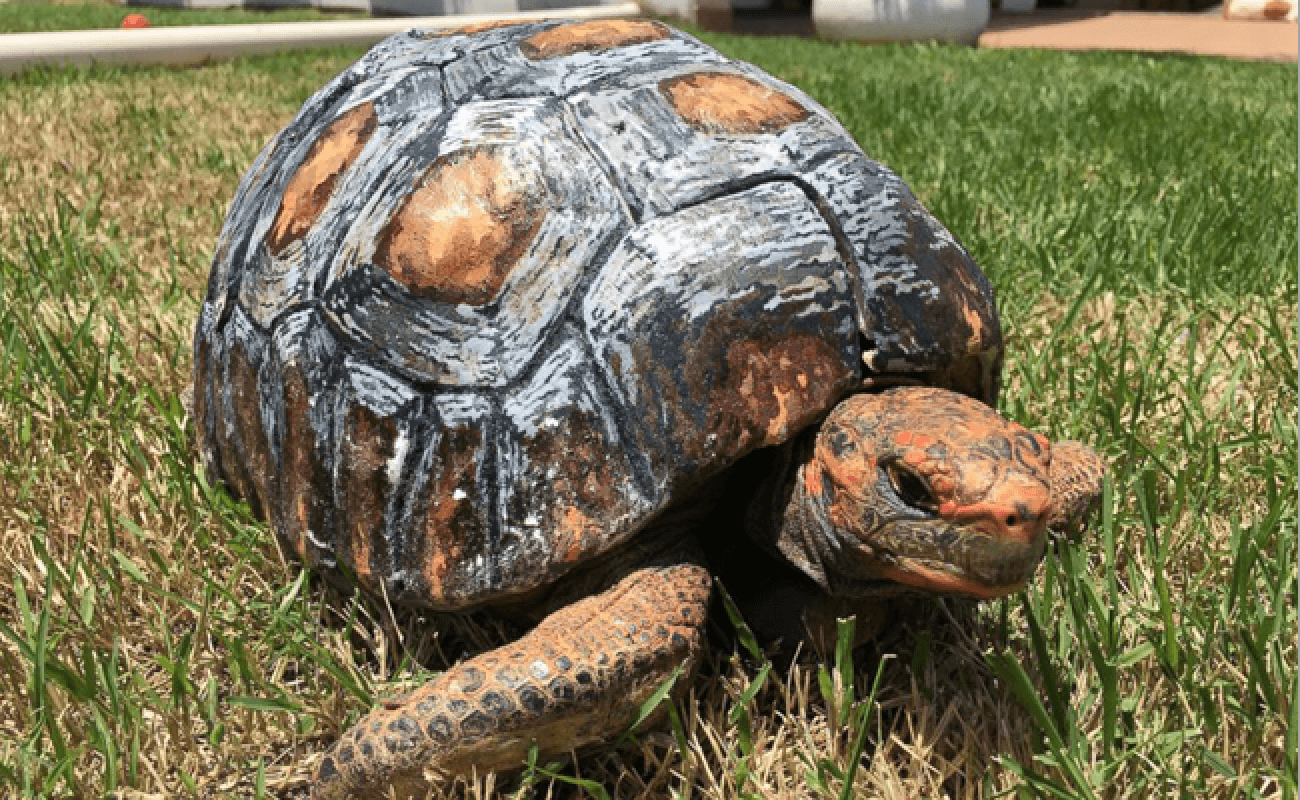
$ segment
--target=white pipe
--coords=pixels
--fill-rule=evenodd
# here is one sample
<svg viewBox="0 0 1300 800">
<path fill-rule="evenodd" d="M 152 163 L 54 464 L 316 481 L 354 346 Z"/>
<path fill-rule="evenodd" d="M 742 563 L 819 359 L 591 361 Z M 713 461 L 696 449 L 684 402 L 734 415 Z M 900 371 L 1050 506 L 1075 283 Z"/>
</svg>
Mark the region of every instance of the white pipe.
<svg viewBox="0 0 1300 800">
<path fill-rule="evenodd" d="M 505 13 L 427 17 L 409 17 L 289 23 L 149 28 L 129 30 L 116 29 L 12 34 L 0 34 L 0 74 L 11 74 L 31 65 L 88 65 L 93 63 L 136 64 L 192 64 L 244 54 L 308 47 L 335 46 L 368 46 L 388 36 L 410 28 L 443 29 L 496 21 L 536 21 L 548 19 L 576 20 L 640 16 L 640 8 L 634 1 L 621 4 Z"/>
</svg>

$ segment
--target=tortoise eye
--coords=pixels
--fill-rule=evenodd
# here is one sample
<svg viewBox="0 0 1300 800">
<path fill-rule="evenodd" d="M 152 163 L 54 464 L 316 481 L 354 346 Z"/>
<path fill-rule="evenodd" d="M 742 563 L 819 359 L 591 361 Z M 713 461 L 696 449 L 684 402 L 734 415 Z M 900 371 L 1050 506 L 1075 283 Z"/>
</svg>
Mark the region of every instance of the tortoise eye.
<svg viewBox="0 0 1300 800">
<path fill-rule="evenodd" d="M 899 497 L 905 504 L 917 510 L 930 514 L 937 513 L 939 505 L 926 483 L 916 474 L 897 464 L 891 464 L 886 468 L 892 486 Z"/>
</svg>

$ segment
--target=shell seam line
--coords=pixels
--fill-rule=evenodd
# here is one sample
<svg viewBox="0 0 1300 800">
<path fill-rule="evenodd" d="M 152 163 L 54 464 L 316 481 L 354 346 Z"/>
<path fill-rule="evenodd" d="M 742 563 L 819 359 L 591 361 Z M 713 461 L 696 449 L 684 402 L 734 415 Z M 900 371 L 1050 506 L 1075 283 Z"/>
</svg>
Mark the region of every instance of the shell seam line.
<svg viewBox="0 0 1300 800">
<path fill-rule="evenodd" d="M 362 342 L 342 328 L 335 320 L 332 313 L 322 302 L 323 297 L 292 306 L 276 318 L 276 325 L 280 324 L 282 316 L 305 309 L 317 311 L 325 326 L 338 341 L 341 348 L 348 354 L 380 371 L 394 374 L 417 392 L 430 396 L 450 394 L 475 394 L 494 400 L 499 398 L 509 386 L 447 385 L 418 375 L 411 369 L 391 362 L 382 356 L 383 348 L 372 342 Z M 377 267 L 374 271 L 376 279 L 384 279 Z M 348 292 L 343 295 L 348 299 L 355 297 L 356 293 Z"/>
<path fill-rule="evenodd" d="M 718 200 L 736 196 L 764 185 L 782 183 L 799 183 L 799 178 L 789 170 L 789 166 L 778 166 L 769 170 L 732 181 L 718 191 L 709 193 L 674 208 L 670 213 L 659 216 L 653 219 L 667 219 L 681 213 Z"/>
<path fill-rule="evenodd" d="M 409 548 L 419 537 L 417 530 L 418 518 L 413 508 L 426 493 L 427 475 L 420 475 L 419 467 L 424 457 L 424 448 L 430 446 L 430 439 L 418 434 L 432 404 L 418 391 L 414 399 L 403 405 L 393 416 L 399 435 L 407 438 L 406 451 L 402 454 L 398 474 L 398 481 L 388 483 L 389 496 L 384 509 L 383 536 L 388 548 L 390 578 L 402 575 L 408 589 L 413 582 L 409 575 L 412 558 Z"/>
<path fill-rule="evenodd" d="M 634 226 L 642 222 L 633 213 L 629 202 L 621 186 L 613 177 L 582 129 L 568 96 L 556 96 L 561 106 L 561 114 L 566 126 L 570 128 L 579 145 L 591 160 L 601 175 L 612 188 L 629 223 Z"/>
<path fill-rule="evenodd" d="M 488 501 L 488 545 L 486 549 L 488 558 L 487 588 L 494 591 L 501 589 L 501 550 L 502 528 L 500 467 L 499 460 L 501 449 L 498 445 L 497 434 L 504 416 L 501 399 L 495 396 L 489 398 L 490 411 L 484 418 L 483 445 L 483 482 L 485 490 L 482 494 Z"/>
<path fill-rule="evenodd" d="M 583 327 L 570 321 L 577 328 L 578 338 L 584 356 L 593 367 L 592 372 L 596 389 L 608 406 L 624 451 L 632 468 L 632 477 L 639 491 L 652 504 L 656 501 L 654 476 L 649 464 L 648 455 L 637 446 L 637 442 L 631 431 L 631 424 L 628 418 L 628 410 L 615 391 L 607 363 L 597 357 L 595 349 Z"/>
<path fill-rule="evenodd" d="M 836 242 L 837 249 L 848 273 L 854 299 L 854 309 L 859 335 L 859 359 L 856 365 L 860 372 L 863 367 L 861 360 L 862 340 L 866 337 L 865 322 L 865 288 L 861 281 L 863 267 L 860 263 L 852 243 L 844 232 L 828 201 L 811 184 L 801 177 L 795 176 L 790 179 L 806 196 L 828 228 Z"/>
<path fill-rule="evenodd" d="M 450 121 L 457 109 L 446 105 L 448 98 L 444 87 L 443 96 L 444 107 L 438 118 L 420 135 L 407 140 L 403 146 L 403 152 L 389 159 L 378 175 L 365 183 L 372 190 L 365 200 L 348 218 L 348 233 L 355 224 L 360 214 L 373 199 L 388 183 L 389 176 L 403 165 L 408 158 L 410 149 L 431 135 L 439 135 L 445 132 Z M 345 233 L 334 241 L 333 254 L 329 263 L 322 268 L 311 283 L 311 290 L 314 298 L 323 298 L 335 261 L 343 249 L 348 237 Z M 423 171 L 414 176 L 413 184 L 410 191 L 395 200 L 388 222 L 401 204 L 415 191 L 424 175 Z M 320 217 L 335 204 L 335 193 L 332 193 Z M 429 161 L 430 165 L 443 155 L 440 147 L 438 153 Z M 440 83 L 444 81 L 443 70 L 438 68 Z M 368 259 L 352 266 L 349 270 L 358 265 L 371 263 Z M 348 170 L 352 169 L 354 165 L 349 165 Z M 339 280 L 344 276 L 340 273 Z M 439 137 L 439 144 L 443 140 Z"/>
<path fill-rule="evenodd" d="M 561 311 L 555 316 L 551 330 L 539 340 L 535 351 L 502 389 L 524 383 L 533 375 L 553 349 L 553 345 L 563 330 L 566 322 L 573 322 L 581 332 L 584 328 L 577 314 L 577 307 L 612 254 L 626 238 L 632 226 L 621 226 L 619 230 L 607 237 L 584 267 Z"/>
</svg>

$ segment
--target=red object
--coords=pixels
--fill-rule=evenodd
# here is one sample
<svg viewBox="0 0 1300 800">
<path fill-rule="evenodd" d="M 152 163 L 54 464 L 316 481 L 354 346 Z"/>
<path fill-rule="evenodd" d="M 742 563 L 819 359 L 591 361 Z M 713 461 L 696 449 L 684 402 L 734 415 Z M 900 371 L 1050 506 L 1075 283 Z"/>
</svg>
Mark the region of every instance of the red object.
<svg viewBox="0 0 1300 800">
<path fill-rule="evenodd" d="M 126 29 L 131 29 L 148 28 L 150 24 L 146 17 L 140 14 L 133 13 L 125 16 L 121 23 L 121 28 Z"/>
</svg>

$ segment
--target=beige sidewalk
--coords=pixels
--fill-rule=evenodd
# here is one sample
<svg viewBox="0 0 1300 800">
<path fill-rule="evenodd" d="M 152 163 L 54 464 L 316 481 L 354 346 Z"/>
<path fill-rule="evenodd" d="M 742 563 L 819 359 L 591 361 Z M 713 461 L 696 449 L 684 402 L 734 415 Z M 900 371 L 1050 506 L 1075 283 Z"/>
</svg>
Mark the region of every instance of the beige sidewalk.
<svg viewBox="0 0 1300 800">
<path fill-rule="evenodd" d="M 1296 22 L 1228 20 L 1212 14 L 1164 13 L 1121 11 L 1092 11 L 1043 9 L 1026 14 L 995 13 L 988 28 L 979 38 L 978 46 L 992 48 L 1038 48 L 1079 51 L 1100 49 L 1227 56 L 1232 58 L 1297 62 L 1297 28 Z"/>
</svg>

